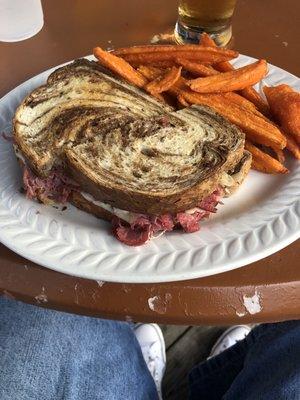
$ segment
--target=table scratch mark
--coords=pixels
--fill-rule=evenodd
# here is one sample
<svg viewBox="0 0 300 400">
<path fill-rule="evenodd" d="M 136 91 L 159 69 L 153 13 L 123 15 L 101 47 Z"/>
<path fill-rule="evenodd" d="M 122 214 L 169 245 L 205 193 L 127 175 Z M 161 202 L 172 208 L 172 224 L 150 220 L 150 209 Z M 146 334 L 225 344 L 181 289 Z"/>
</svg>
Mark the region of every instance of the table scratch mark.
<svg viewBox="0 0 300 400">
<path fill-rule="evenodd" d="M 41 304 L 39 303 L 46 303 L 48 302 L 48 298 L 45 292 L 45 288 L 46 287 L 42 286 L 42 290 L 41 293 L 34 297 L 37 302 L 37 303 Z"/>
<path fill-rule="evenodd" d="M 79 304 L 79 299 L 77 289 L 78 291 L 78 283 L 76 283 L 74 287 L 75 293 L 75 302 L 78 306 Z"/>
<path fill-rule="evenodd" d="M 261 312 L 262 308 L 261 301 L 261 297 L 259 293 L 258 293 L 256 289 L 254 295 L 251 296 L 243 295 L 243 303 L 245 308 L 248 312 L 248 313 L 252 315 L 257 313 Z"/>
</svg>

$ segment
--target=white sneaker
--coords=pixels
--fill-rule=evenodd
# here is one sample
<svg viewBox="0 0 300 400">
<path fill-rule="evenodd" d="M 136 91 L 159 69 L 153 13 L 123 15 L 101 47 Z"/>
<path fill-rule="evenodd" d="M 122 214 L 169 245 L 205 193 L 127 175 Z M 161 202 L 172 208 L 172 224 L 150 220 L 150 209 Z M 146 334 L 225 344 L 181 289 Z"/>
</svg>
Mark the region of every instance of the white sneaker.
<svg viewBox="0 0 300 400">
<path fill-rule="evenodd" d="M 251 329 L 249 326 L 245 325 L 236 325 L 238 326 L 233 326 L 229 328 L 219 337 L 217 341 L 214 345 L 211 351 L 209 358 L 216 356 L 222 352 L 229 348 L 238 342 L 242 340 L 250 333 Z"/>
<path fill-rule="evenodd" d="M 163 335 L 161 330 L 157 324 L 151 323 L 153 324 L 137 324 L 134 329 L 135 335 L 141 347 L 142 352 L 144 359 L 151 374 L 154 380 L 160 400 L 162 398 L 161 385 L 166 365 L 166 356 L 165 343 Z"/>
</svg>

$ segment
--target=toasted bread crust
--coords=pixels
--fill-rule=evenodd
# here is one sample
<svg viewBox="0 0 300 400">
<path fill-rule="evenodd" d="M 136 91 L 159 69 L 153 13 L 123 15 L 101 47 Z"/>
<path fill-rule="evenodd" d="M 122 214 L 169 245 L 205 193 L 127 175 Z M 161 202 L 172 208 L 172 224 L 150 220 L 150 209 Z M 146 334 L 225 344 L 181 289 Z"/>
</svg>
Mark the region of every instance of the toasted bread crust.
<svg viewBox="0 0 300 400">
<path fill-rule="evenodd" d="M 209 117 L 212 124 L 215 122 L 222 125 L 225 131 L 230 135 L 236 135 L 236 141 L 229 150 L 223 150 L 225 153 L 225 162 L 207 171 L 207 177 L 198 181 L 186 188 L 180 188 L 176 193 L 168 194 L 168 192 L 150 192 L 144 193 L 141 191 L 131 190 L 125 186 L 120 187 L 104 184 L 94 179 L 93 175 L 89 173 L 71 151 L 66 153 L 65 165 L 69 175 L 77 182 L 84 191 L 92 194 L 95 199 L 112 205 L 120 209 L 126 210 L 138 213 L 145 213 L 155 215 L 166 213 L 177 213 L 197 206 L 200 200 L 213 192 L 219 185 L 220 178 L 222 174 L 234 168 L 242 158 L 244 150 L 244 134 L 237 128 L 231 124 L 220 115 L 208 107 L 193 106 L 184 117 L 189 119 L 199 112 L 205 114 Z"/>
<path fill-rule="evenodd" d="M 78 192 L 73 192 L 70 202 L 76 207 L 97 217 L 98 218 L 108 221 L 111 221 L 113 217 L 113 214 L 99 206 L 89 201 Z M 233 172 L 233 177 L 235 180 L 234 184 L 227 188 L 226 193 L 226 197 L 228 197 L 237 191 L 240 186 L 248 174 L 251 167 L 252 156 L 248 151 L 244 151 L 243 155 L 241 159 L 236 166 Z M 207 193 L 210 194 L 211 192 Z"/>
<path fill-rule="evenodd" d="M 226 197 L 230 197 L 233 193 L 237 191 L 237 190 L 243 182 L 248 174 L 250 170 L 252 161 L 252 157 L 251 153 L 245 150 L 244 149 L 243 155 L 241 159 L 238 163 L 234 169 L 234 171 L 228 171 L 232 173 L 231 175 L 233 178 L 235 182 L 234 184 L 227 188 L 226 193 Z"/>
<path fill-rule="evenodd" d="M 85 60 L 60 68 L 50 75 L 47 84 L 31 93 L 18 108 L 14 122 L 14 132 L 16 141 L 30 168 L 39 176 L 47 176 L 49 169 L 57 162 L 61 162 L 68 176 L 72 177 L 80 186 L 82 190 L 93 195 L 96 200 L 104 202 L 123 210 L 156 215 L 167 213 L 175 213 L 195 207 L 201 199 L 213 192 L 219 185 L 220 178 L 223 172 L 234 168 L 242 157 L 244 146 L 244 134 L 237 128 L 208 107 L 195 106 L 185 110 L 171 113 L 170 110 L 136 89 L 115 80 L 111 84 L 111 78 L 103 77 L 98 65 Z M 120 147 L 126 146 L 125 141 L 136 132 L 138 140 L 144 135 L 150 137 L 153 118 L 167 116 L 177 133 L 182 129 L 178 135 L 184 149 L 192 152 L 185 142 L 184 132 L 192 125 L 189 119 L 193 120 L 193 150 L 200 154 L 199 159 L 183 152 L 170 151 L 171 164 L 178 155 L 186 160 L 183 166 L 175 163 L 174 173 L 168 175 L 164 182 L 164 175 L 156 174 L 158 185 L 152 190 L 151 181 L 152 177 L 149 172 L 147 184 L 142 187 L 143 181 L 136 180 L 130 175 L 131 182 L 126 176 L 120 183 L 110 177 L 119 177 L 121 168 L 116 175 L 117 162 L 111 169 L 102 168 L 101 174 L 97 167 L 92 166 L 81 157 L 83 153 L 73 151 L 75 147 L 81 145 L 81 134 L 85 135 L 84 127 L 88 127 L 87 134 L 84 140 L 89 144 L 94 136 L 92 123 L 100 120 L 100 125 L 103 125 L 103 117 L 106 105 L 99 106 L 103 96 L 109 96 L 108 84 L 112 88 L 119 87 L 117 94 L 109 104 L 111 114 L 117 114 L 117 128 L 123 132 L 121 122 L 125 127 L 132 126 L 132 122 L 127 123 L 128 118 L 141 123 L 142 131 L 126 130 Z M 58 88 L 52 85 L 68 82 L 68 76 L 81 76 L 81 71 L 85 71 L 84 79 L 90 79 L 89 83 L 103 81 L 103 88 L 96 92 L 95 99 L 89 99 L 91 89 L 87 90 L 88 95 L 84 104 L 80 105 L 72 86 L 69 90 L 73 90 L 69 106 L 58 107 L 58 113 L 51 114 L 51 104 L 56 108 Z M 46 107 L 47 118 L 41 130 L 37 129 L 39 142 L 27 140 L 29 134 L 24 127 L 30 127 L 31 121 L 39 120 L 40 106 L 49 95 L 54 102 Z M 80 195 L 76 193 L 71 201 L 80 208 L 93 213 L 99 213 L 100 218 L 109 219 L 111 217 L 94 208 Z M 159 165 L 153 155 L 146 154 L 147 162 L 160 166 L 166 160 L 161 157 Z M 104 137 L 116 127 L 108 125 L 108 130 L 101 133 L 102 126 L 96 128 L 99 136 Z M 132 95 L 125 108 L 122 99 L 122 92 Z M 147 128 L 142 125 L 144 116 L 149 118 Z M 141 152 L 133 155 L 140 160 L 145 154 Z M 200 120 L 203 116 L 204 133 L 200 132 L 201 128 Z M 192 171 L 190 175 L 181 173 L 188 168 Z M 63 138 L 62 145 L 57 144 L 61 134 Z M 168 179 L 173 185 L 164 186 Z M 34 149 L 32 143 L 36 146 L 36 152 L 33 157 Z M 77 128 L 77 136 L 71 136 Z M 33 115 L 36 107 L 38 108 L 37 115 Z M 97 157 L 101 158 L 103 153 L 97 153 Z M 41 149 L 35 144 L 41 142 Z M 99 171 L 96 179 L 94 171 Z M 111 150 L 110 143 L 106 147 Z"/>
<path fill-rule="evenodd" d="M 63 91 L 66 90 L 65 94 L 67 101 L 66 109 L 71 109 L 76 107 L 80 107 L 84 110 L 86 107 L 97 108 L 97 104 L 103 95 L 106 96 L 114 89 L 132 99 L 140 99 L 140 103 L 147 103 L 149 108 L 154 115 L 159 115 L 163 112 L 171 112 L 173 108 L 159 102 L 151 96 L 135 87 L 128 84 L 111 73 L 94 61 L 90 61 L 85 59 L 79 59 L 69 64 L 59 68 L 50 74 L 45 84 L 38 87 L 25 97 L 17 109 L 13 119 L 13 128 L 14 138 L 20 150 L 26 159 L 29 166 L 38 176 L 45 177 L 57 161 L 58 150 L 55 145 L 55 141 L 56 131 L 51 132 L 53 120 L 49 120 L 49 124 L 50 132 L 46 132 L 45 137 L 41 144 L 48 144 L 48 148 L 37 153 L 39 146 L 26 138 L 28 128 L 39 119 L 43 119 L 51 114 L 57 104 L 46 105 L 46 110 L 38 111 L 36 117 L 34 112 L 37 108 L 41 107 L 50 100 L 54 100 L 57 103 L 63 98 Z M 99 92 L 97 97 L 97 91 L 94 92 L 95 96 L 90 98 L 78 97 L 75 92 L 75 97 L 70 98 L 69 93 L 73 88 L 73 86 L 68 87 L 69 80 L 77 78 L 80 80 L 86 79 L 91 85 L 101 82 L 104 86 L 104 92 Z M 124 99 L 121 99 L 119 106 L 124 104 Z M 43 133 L 45 126 L 38 133 Z M 84 90 L 84 88 L 79 88 L 79 90 Z"/>
<path fill-rule="evenodd" d="M 67 159 L 67 170 L 69 175 L 79 184 L 83 191 L 92 194 L 95 199 L 104 202 L 121 209 L 139 213 L 145 213 L 153 215 L 158 215 L 166 213 L 175 213 L 196 207 L 200 200 L 213 192 L 218 187 L 221 174 L 225 171 L 227 171 L 235 166 L 243 155 L 243 147 L 237 151 L 225 165 L 208 178 L 181 192 L 166 196 L 137 193 L 133 193 L 127 190 L 120 190 L 116 188 L 111 188 L 97 184 L 79 169 L 76 168 L 76 164 Z"/>
</svg>

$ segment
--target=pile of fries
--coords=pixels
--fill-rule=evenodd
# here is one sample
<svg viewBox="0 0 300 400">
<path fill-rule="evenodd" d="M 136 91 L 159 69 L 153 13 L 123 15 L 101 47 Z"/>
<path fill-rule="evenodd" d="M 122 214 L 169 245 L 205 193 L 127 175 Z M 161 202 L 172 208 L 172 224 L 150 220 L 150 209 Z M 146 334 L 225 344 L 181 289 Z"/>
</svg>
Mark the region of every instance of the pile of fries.
<svg viewBox="0 0 300 400">
<path fill-rule="evenodd" d="M 202 35 L 201 43 L 197 45 L 153 45 L 137 46 L 118 49 L 112 52 L 105 51 L 98 47 L 94 49 L 94 54 L 101 65 L 109 69 L 132 84 L 143 89 L 161 101 L 179 108 L 197 104 L 210 106 L 242 130 L 246 136 L 245 148 L 253 154 L 252 168 L 265 173 L 287 173 L 288 169 L 284 166 L 285 156 L 282 149 L 287 148 L 296 158 L 300 160 L 300 94 L 294 91 L 288 85 L 282 85 L 272 88 L 265 87 L 264 90 L 268 104 L 252 86 L 257 83 L 267 75 L 268 71 L 266 60 L 261 60 L 237 69 L 228 62 L 239 55 L 236 51 L 218 48 L 208 35 Z"/>
</svg>

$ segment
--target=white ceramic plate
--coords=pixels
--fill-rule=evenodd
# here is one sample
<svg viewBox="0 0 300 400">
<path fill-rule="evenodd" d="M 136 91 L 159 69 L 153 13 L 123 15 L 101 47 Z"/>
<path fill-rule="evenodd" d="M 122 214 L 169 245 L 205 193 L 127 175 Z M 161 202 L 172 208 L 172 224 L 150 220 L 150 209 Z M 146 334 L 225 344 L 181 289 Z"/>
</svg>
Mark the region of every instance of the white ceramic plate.
<svg viewBox="0 0 300 400">
<path fill-rule="evenodd" d="M 118 242 L 110 233 L 109 224 L 80 211 L 72 206 L 63 211 L 28 200 L 20 193 L 21 175 L 11 144 L 0 138 L 0 241 L 15 252 L 39 264 L 64 273 L 97 280 L 121 282 L 160 282 L 187 279 L 211 275 L 237 268 L 263 258 L 281 249 L 300 237 L 300 163 L 291 159 L 287 161 L 291 173 L 285 176 L 271 176 L 251 171 L 246 181 L 235 195 L 224 201 L 224 205 L 219 207 L 218 213 L 203 223 L 201 231 L 191 234 L 184 234 L 180 232 L 172 232 L 156 239 L 141 247 L 129 247 Z M 0 100 L 0 131 L 11 132 L 11 121 L 17 106 L 28 93 L 45 82 L 47 77 L 52 70 L 48 70 L 25 82 L 13 90 Z M 270 72 L 264 83 L 268 85 L 275 85 L 285 82 L 300 91 L 300 79 L 274 66 L 270 65 Z M 234 64 L 241 65 L 254 61 L 251 57 L 240 56 Z"/>
</svg>

